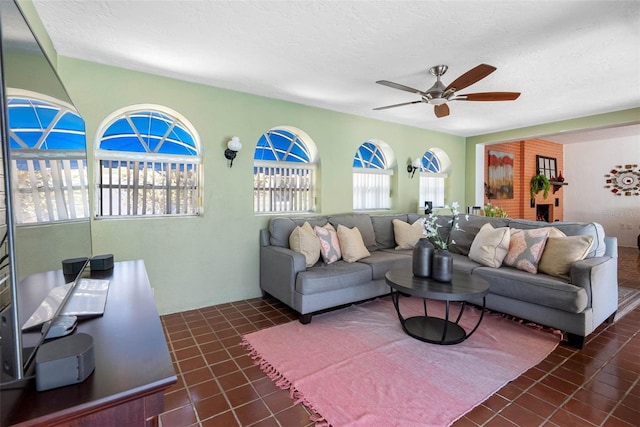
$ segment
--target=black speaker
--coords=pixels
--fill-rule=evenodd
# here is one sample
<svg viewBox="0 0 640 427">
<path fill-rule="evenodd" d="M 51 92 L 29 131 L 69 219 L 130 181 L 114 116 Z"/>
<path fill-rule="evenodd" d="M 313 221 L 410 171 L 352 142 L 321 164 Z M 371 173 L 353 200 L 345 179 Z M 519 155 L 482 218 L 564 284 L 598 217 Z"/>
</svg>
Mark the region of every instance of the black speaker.
<svg viewBox="0 0 640 427">
<path fill-rule="evenodd" d="M 104 255 L 99 255 L 92 257 L 90 263 L 90 267 L 92 271 L 100 271 L 112 269 L 114 264 L 114 259 L 113 254 L 102 254 Z"/>
<path fill-rule="evenodd" d="M 68 275 L 77 275 L 85 264 L 88 259 L 87 257 L 81 257 L 77 258 L 66 259 L 62 261 L 62 266 L 63 274 Z"/>
</svg>

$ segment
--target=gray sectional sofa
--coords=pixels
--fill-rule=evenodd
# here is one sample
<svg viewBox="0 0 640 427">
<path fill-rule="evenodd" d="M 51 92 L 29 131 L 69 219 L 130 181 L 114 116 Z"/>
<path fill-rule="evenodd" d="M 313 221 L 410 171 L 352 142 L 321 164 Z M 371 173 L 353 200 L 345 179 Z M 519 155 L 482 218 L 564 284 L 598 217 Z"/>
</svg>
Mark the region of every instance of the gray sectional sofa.
<svg viewBox="0 0 640 427">
<path fill-rule="evenodd" d="M 605 321 L 613 319 L 617 308 L 618 283 L 617 278 L 617 238 L 605 237 L 603 227 L 596 223 L 542 222 L 461 214 L 457 219 L 458 228 L 449 224 L 450 217 L 443 216 L 438 219 L 444 238 L 449 241 L 449 249 L 454 258 L 454 269 L 486 278 L 491 289 L 486 299 L 487 308 L 565 331 L 571 345 L 581 348 L 585 337 Z M 387 294 L 391 291 L 385 281 L 385 273 L 391 269 L 412 266 L 412 249 L 397 250 L 392 219 L 398 219 L 411 224 L 422 216 L 418 214 L 390 214 L 374 215 L 354 213 L 319 217 L 273 217 L 268 228 L 260 231 L 260 286 L 262 291 L 278 299 L 301 314 L 300 322 L 309 323 L 313 313 Z M 472 242 L 482 226 L 488 222 L 495 228 L 504 227 L 527 229 L 553 226 L 568 236 L 583 235 L 593 236 L 593 242 L 585 259 L 572 263 L 568 279 L 540 273 L 534 274 L 507 266 L 496 268 L 488 267 L 471 260 L 468 256 Z M 340 224 L 349 228 L 358 227 L 364 243 L 371 255 L 351 263 L 341 260 L 327 265 L 321 260 L 307 268 L 304 255 L 289 248 L 289 236 L 297 226 L 301 226 L 307 221 L 312 227 L 331 223 L 336 229 Z M 481 300 L 472 303 L 482 304 Z"/>
</svg>

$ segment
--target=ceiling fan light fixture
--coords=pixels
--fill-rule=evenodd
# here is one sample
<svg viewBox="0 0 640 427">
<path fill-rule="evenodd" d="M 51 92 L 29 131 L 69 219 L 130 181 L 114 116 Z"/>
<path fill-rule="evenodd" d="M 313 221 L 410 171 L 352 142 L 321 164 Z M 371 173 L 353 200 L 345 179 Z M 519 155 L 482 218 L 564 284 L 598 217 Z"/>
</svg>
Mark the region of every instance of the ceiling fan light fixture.
<svg viewBox="0 0 640 427">
<path fill-rule="evenodd" d="M 428 103 L 432 105 L 441 105 L 447 102 L 448 101 L 446 98 L 442 97 L 437 97 L 429 100 Z"/>
</svg>

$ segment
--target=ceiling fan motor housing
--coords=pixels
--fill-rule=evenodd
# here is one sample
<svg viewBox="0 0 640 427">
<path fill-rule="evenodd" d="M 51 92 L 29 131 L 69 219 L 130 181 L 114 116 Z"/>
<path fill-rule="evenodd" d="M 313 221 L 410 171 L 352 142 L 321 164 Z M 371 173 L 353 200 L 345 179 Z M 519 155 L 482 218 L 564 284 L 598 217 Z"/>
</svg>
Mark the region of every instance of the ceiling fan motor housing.
<svg viewBox="0 0 640 427">
<path fill-rule="evenodd" d="M 444 93 L 446 89 L 444 85 L 440 80 L 440 76 L 438 74 L 437 80 L 432 87 L 427 90 L 422 97 L 423 100 L 428 103 L 434 105 L 440 105 L 447 102 L 448 100 Z"/>
</svg>

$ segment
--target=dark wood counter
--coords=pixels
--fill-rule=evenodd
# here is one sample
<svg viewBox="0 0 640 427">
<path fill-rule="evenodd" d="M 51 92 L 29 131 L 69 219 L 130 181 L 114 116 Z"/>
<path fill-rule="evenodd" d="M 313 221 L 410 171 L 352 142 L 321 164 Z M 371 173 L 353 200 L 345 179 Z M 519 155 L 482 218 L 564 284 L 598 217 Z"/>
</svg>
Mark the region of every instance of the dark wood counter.
<svg viewBox="0 0 640 427">
<path fill-rule="evenodd" d="M 57 426 L 157 426 L 157 415 L 163 411 L 164 390 L 177 381 L 143 260 L 116 262 L 113 269 L 102 272 L 92 272 L 89 277 L 111 280 L 104 316 L 80 321 L 76 330 L 91 335 L 94 341 L 95 361 L 95 371 L 82 383 L 40 392 L 35 391 L 35 380 L 29 381 L 26 387 L 2 391 L 0 395 L 0 426 L 34 426 L 38 425 Z M 29 276 L 19 285 L 20 311 L 20 324 L 24 323 L 53 286 L 57 286 L 65 283 L 61 270 Z M 26 346 L 38 334 L 23 334 Z"/>
</svg>

